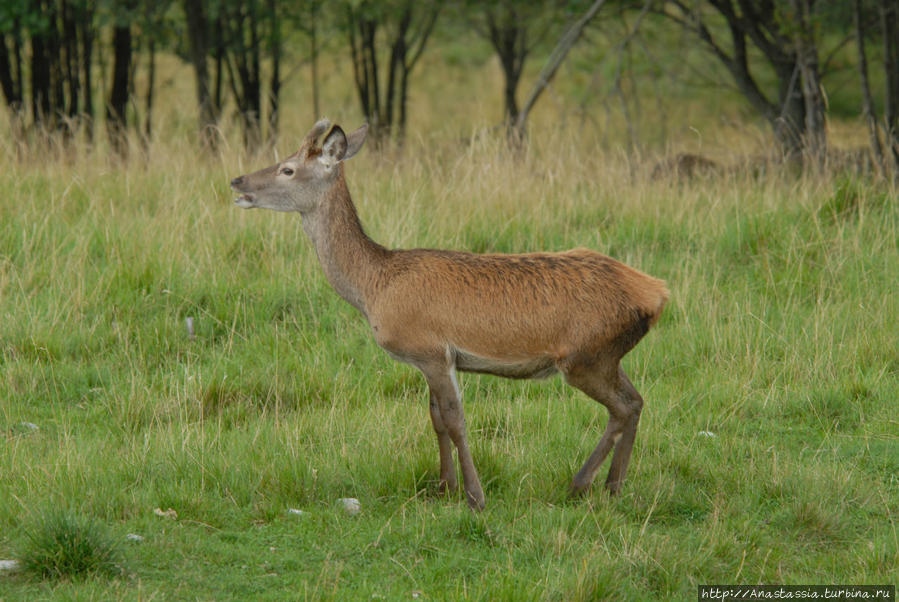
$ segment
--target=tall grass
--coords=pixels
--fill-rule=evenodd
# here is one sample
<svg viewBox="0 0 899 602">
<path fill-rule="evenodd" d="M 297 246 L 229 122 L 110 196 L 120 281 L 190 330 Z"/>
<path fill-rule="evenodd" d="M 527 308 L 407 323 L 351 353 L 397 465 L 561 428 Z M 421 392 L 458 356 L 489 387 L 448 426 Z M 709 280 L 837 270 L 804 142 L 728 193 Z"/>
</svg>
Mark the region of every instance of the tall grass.
<svg viewBox="0 0 899 602">
<path fill-rule="evenodd" d="M 119 163 L 76 146 L 50 159 L 18 158 L 9 146 L 0 159 L 0 434 L 0 553 L 15 554 L 34 508 L 62 506 L 145 540 L 125 549 L 129 579 L 47 585 L 23 577 L 0 577 L 0 596 L 397 598 L 419 592 L 437 599 L 631 599 L 691 597 L 697 583 L 896 583 L 899 552 L 895 513 L 899 498 L 896 399 L 899 394 L 899 303 L 895 294 L 899 225 L 896 192 L 866 178 L 835 172 L 806 177 L 733 171 L 694 180 L 650 179 L 652 162 L 604 149 L 594 129 L 538 123 L 523 154 L 510 153 L 501 137 L 473 128 L 464 141 L 441 134 L 413 137 L 402 150 L 368 148 L 347 165 L 348 181 L 368 233 L 390 247 L 430 246 L 501 252 L 593 247 L 667 280 L 673 296 L 661 322 L 624 363 L 647 402 L 624 495 L 611 500 L 599 488 L 580 502 L 564 498 L 568 481 L 597 441 L 607 418 L 603 409 L 557 379 L 524 383 L 467 375 L 462 382 L 473 452 L 489 497 L 485 514 L 471 517 L 462 500 L 436 496 L 437 453 L 420 376 L 376 349 L 364 320 L 331 291 L 299 226 L 300 216 L 236 210 L 226 187 L 230 178 L 270 162 L 273 156 L 244 157 L 227 145 L 216 159 L 196 159 L 183 137 L 154 141 L 148 156 Z M 363 513 L 346 517 L 334 501 L 341 496 L 361 499 Z M 155 515 L 155 508 L 177 510 L 176 521 Z M 297 118 L 297 139 L 308 124 Z"/>
</svg>

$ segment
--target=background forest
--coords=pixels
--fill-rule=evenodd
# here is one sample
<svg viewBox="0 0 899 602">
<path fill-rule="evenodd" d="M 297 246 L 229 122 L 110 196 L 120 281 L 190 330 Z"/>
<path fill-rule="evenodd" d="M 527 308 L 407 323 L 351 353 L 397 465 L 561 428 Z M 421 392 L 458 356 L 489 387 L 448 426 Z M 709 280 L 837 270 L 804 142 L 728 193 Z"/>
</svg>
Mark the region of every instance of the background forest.
<svg viewBox="0 0 899 602">
<path fill-rule="evenodd" d="M 18 1 L 0 7 L 0 79 L 14 137 L 23 145 L 53 133 L 92 142 L 101 122 L 114 153 L 126 154 L 126 134 L 132 130 L 145 146 L 158 132 L 153 119 L 159 103 L 194 113 L 200 144 L 214 150 L 232 123 L 238 123 L 244 148 L 253 151 L 276 144 L 284 111 L 313 120 L 329 109 L 348 110 L 346 94 L 357 98 L 357 110 L 379 138 L 402 142 L 409 127 L 429 132 L 435 124 L 409 118 L 433 91 L 428 79 L 446 74 L 441 95 L 463 110 L 473 90 L 480 99 L 502 99 L 502 110 L 489 115 L 439 107 L 439 116 L 461 128 L 501 122 L 523 137 L 532 108 L 561 65 L 566 67 L 556 92 L 557 118 L 625 122 L 631 147 L 643 148 L 670 138 L 669 126 L 658 132 L 645 131 L 684 116 L 672 104 L 671 90 L 686 98 L 717 87 L 741 98 L 741 118 L 768 124 L 771 152 L 782 158 L 812 158 L 820 164 L 828 155 L 827 118 L 864 118 L 868 134 L 868 164 L 880 170 L 899 161 L 899 9 L 893 0 L 814 1 L 788 0 L 472 2 L 258 1 Z M 487 61 L 500 67 L 479 78 Z M 734 115 L 706 113 L 703 118 L 739 118 Z M 651 113 L 666 115 L 664 119 L 645 119 Z M 193 95 L 183 80 L 192 79 Z"/>
</svg>

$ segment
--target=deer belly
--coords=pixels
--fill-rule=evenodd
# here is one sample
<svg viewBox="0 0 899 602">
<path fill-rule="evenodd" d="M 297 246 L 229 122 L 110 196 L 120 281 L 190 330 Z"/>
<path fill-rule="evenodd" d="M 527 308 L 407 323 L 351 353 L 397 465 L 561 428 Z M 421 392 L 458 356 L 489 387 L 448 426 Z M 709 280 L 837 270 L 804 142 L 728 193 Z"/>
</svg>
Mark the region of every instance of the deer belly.
<svg viewBox="0 0 899 602">
<path fill-rule="evenodd" d="M 454 353 L 456 370 L 467 372 L 485 373 L 510 378 L 531 379 L 548 377 L 557 372 L 557 368 L 554 359 L 548 356 L 541 356 L 522 359 L 514 358 L 495 358 L 482 356 L 456 348 Z"/>
</svg>

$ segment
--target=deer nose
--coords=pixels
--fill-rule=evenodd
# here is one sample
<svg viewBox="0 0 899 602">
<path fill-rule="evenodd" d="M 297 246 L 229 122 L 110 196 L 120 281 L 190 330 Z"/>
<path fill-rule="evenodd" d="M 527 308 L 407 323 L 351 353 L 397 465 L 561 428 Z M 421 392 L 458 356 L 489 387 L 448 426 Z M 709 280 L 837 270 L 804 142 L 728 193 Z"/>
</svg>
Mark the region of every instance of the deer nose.
<svg viewBox="0 0 899 602">
<path fill-rule="evenodd" d="M 230 182 L 232 188 L 237 187 L 239 187 L 244 181 L 244 176 L 240 176 L 231 180 L 231 184 Z"/>
</svg>

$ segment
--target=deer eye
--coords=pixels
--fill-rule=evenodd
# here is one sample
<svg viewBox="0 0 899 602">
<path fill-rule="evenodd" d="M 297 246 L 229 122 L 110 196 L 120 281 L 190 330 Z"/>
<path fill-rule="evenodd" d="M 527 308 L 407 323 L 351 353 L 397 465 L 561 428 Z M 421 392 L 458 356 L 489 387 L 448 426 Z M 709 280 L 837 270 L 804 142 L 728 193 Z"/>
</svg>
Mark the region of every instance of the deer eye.
<svg viewBox="0 0 899 602">
<path fill-rule="evenodd" d="M 288 167 L 283 167 L 285 168 L 282 168 L 280 173 L 289 177 L 293 175 L 294 174 L 294 170 L 293 169 Z"/>
</svg>

